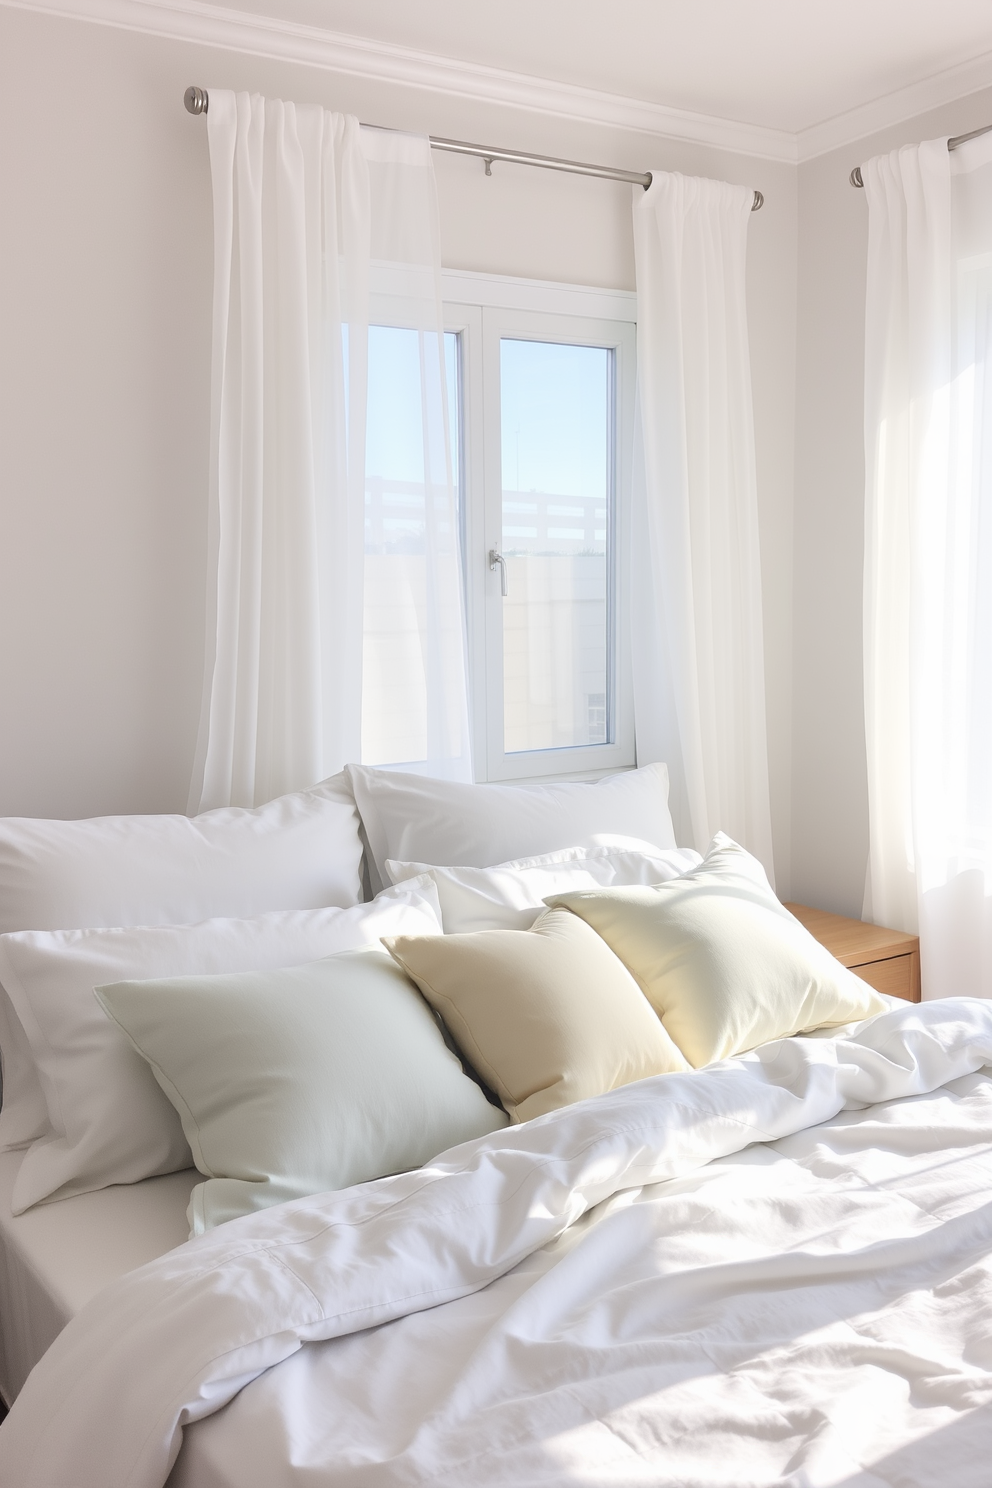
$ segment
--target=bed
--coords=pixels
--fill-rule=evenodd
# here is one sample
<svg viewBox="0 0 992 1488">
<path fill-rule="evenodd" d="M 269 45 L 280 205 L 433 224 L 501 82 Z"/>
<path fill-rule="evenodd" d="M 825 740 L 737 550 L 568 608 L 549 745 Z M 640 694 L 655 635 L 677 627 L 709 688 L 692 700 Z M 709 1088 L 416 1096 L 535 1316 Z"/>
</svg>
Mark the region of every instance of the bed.
<svg viewBox="0 0 992 1488">
<path fill-rule="evenodd" d="M 992 1432 L 992 1007 L 966 998 L 910 1007 L 885 1000 L 864 1020 L 760 1042 L 746 1053 L 634 1080 L 475 1136 L 406 1171 L 265 1206 L 185 1240 L 187 1202 L 202 1173 L 181 1170 L 9 1211 L 23 1149 L 0 1156 L 0 1310 L 4 1395 L 18 1398 L 0 1433 L 0 1480 L 13 1484 L 193 1488 L 436 1484 L 920 1485 L 985 1483 Z M 609 885 L 583 893 L 610 905 L 620 848 L 599 843 L 523 861 L 502 877 L 481 865 L 434 875 L 452 944 L 475 915 L 525 917 L 564 864 Z M 430 839 L 397 835 L 365 809 L 366 847 L 398 889 L 433 857 L 457 863 L 469 846 L 437 841 L 438 830 L 479 832 L 460 805 Z"/>
<path fill-rule="evenodd" d="M 186 1213 L 190 1192 L 199 1175 L 190 1169 L 129 1185 L 118 1185 L 34 1208 L 16 1218 L 11 1211 L 11 1195 L 21 1152 L 0 1154 L 0 1394 L 6 1403 L 14 1402 L 31 1370 L 72 1317 L 107 1285 L 188 1240 Z"/>
</svg>

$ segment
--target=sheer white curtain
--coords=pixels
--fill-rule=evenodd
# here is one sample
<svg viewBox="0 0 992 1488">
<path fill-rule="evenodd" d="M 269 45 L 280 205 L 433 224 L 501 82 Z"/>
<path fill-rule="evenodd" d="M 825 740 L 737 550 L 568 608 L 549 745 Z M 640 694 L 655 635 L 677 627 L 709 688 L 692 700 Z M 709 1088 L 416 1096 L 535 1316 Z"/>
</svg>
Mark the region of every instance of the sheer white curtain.
<svg viewBox="0 0 992 1488">
<path fill-rule="evenodd" d="M 315 782 L 362 755 L 365 628 L 366 438 L 370 271 L 379 260 L 406 274 L 406 323 L 420 335 L 423 366 L 418 388 L 424 450 L 449 449 L 436 202 L 428 141 L 359 127 L 357 120 L 323 110 L 212 89 L 207 117 L 214 210 L 214 285 L 207 630 L 203 702 L 189 809 L 255 804 Z M 435 589 L 406 622 L 406 646 L 422 659 L 418 676 L 430 728 L 415 766 L 433 773 L 470 774 L 461 584 L 445 582 L 458 561 L 442 522 L 424 522 L 423 564 Z M 451 465 L 431 466 L 431 493 L 452 528 L 457 524 Z"/>
<path fill-rule="evenodd" d="M 870 828 L 866 914 L 880 923 L 920 933 L 924 996 L 992 994 L 992 371 L 992 139 L 986 136 L 949 153 L 944 139 L 904 148 L 861 167 L 870 210 L 866 322 L 866 420 L 865 689 Z"/>
<path fill-rule="evenodd" d="M 635 457 L 632 623 L 637 761 L 668 760 L 672 769 L 676 809 L 682 796 L 684 832 L 701 851 L 719 828 L 729 832 L 773 871 L 767 755 L 760 567 L 750 371 L 745 298 L 746 241 L 753 193 L 748 188 L 656 171 L 650 188 L 633 199 L 638 314 L 639 447 Z"/>
<path fill-rule="evenodd" d="M 472 780 L 460 531 L 454 468 L 457 449 L 455 368 L 447 366 L 444 343 L 438 215 L 431 150 L 427 139 L 371 129 L 361 131 L 370 174 L 372 256 L 381 293 L 373 297 L 372 392 L 366 454 L 366 513 L 362 761 L 458 780 Z"/>
</svg>

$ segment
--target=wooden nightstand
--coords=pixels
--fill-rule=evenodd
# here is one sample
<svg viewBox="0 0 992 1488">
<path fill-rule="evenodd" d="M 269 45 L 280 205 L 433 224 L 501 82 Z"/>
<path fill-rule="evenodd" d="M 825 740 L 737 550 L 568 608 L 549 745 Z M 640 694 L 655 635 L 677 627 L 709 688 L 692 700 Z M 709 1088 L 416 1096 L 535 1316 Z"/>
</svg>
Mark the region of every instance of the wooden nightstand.
<svg viewBox="0 0 992 1488">
<path fill-rule="evenodd" d="M 921 997 L 919 940 L 916 936 L 788 902 L 785 907 L 843 964 L 879 991 L 918 1003 Z"/>
</svg>

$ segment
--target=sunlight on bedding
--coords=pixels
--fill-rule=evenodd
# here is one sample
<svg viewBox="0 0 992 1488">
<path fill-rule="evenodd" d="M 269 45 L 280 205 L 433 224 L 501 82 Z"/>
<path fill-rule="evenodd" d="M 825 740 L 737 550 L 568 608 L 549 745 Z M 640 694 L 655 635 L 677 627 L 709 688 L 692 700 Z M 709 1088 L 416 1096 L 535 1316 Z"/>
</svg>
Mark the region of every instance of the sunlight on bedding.
<svg viewBox="0 0 992 1488">
<path fill-rule="evenodd" d="M 435 1312 L 408 1317 L 377 1331 L 310 1347 L 251 1384 L 224 1412 L 190 1430 L 169 1488 L 231 1488 L 258 1483 L 284 1488 L 318 1477 L 322 1485 L 567 1485 L 749 1488 L 776 1483 L 833 1488 L 950 1483 L 963 1488 L 985 1485 L 992 1396 L 992 1269 L 987 1258 L 992 1222 L 987 1196 L 992 1173 L 984 1116 L 992 1086 L 984 1073 L 912 1101 L 878 1108 L 869 1123 L 852 1112 L 766 1147 L 752 1147 L 686 1177 L 616 1195 L 486 1289 Z M 932 1160 L 949 1140 L 955 1157 Z"/>
<path fill-rule="evenodd" d="M 646 1115 L 649 1081 L 482 1141 L 498 1160 L 483 1183 L 517 1172 L 513 1144 L 572 1142 L 600 1112 L 617 1134 L 562 1187 L 551 1176 L 522 1196 L 515 1223 L 542 1226 L 574 1212 L 578 1193 L 605 1195 L 582 1218 L 484 1285 L 478 1273 L 491 1241 L 464 1224 L 458 1241 L 477 1280 L 467 1293 L 380 1326 L 305 1346 L 262 1372 L 220 1411 L 188 1428 L 169 1488 L 290 1488 L 317 1480 L 326 1488 L 391 1488 L 424 1482 L 444 1488 L 648 1484 L 671 1488 L 750 1488 L 780 1482 L 795 1488 L 915 1488 L 944 1480 L 959 1488 L 985 1488 L 992 1388 L 992 1157 L 986 1137 L 990 1079 L 975 1051 L 946 1066 L 947 1085 L 913 1095 L 905 1085 L 909 1040 L 938 1080 L 937 1045 L 923 1052 L 938 1013 L 932 1008 L 893 1010 L 844 1045 L 795 1040 L 792 1074 L 754 1055 L 705 1074 L 665 1077 L 661 1089 L 680 1093 L 656 1110 L 683 1153 L 664 1182 L 621 1182 L 611 1153 L 635 1152 L 634 1112 Z M 836 1077 L 848 1088 L 848 1108 L 818 1121 L 813 1107 Z M 940 1007 L 960 1029 L 989 1022 L 982 1006 L 964 1002 Z M 736 1123 L 753 1135 L 778 1125 L 786 1113 L 791 1132 L 768 1144 L 748 1145 Z M 869 1068 L 875 1093 L 903 1096 L 857 1111 Z M 432 1261 L 440 1285 L 454 1238 L 449 1233 Z M 500 1245 L 515 1245 L 503 1210 Z M 953 1477 L 939 1455 L 953 1450 Z"/>
</svg>

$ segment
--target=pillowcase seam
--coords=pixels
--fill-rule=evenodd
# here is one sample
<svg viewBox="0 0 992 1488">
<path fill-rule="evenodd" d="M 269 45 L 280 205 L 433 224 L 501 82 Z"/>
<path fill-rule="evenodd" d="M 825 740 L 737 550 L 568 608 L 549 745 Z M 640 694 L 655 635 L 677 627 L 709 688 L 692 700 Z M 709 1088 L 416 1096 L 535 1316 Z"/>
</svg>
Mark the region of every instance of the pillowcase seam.
<svg viewBox="0 0 992 1488">
<path fill-rule="evenodd" d="M 102 988 L 94 988 L 94 995 L 108 1017 L 120 1030 L 136 1053 L 151 1070 L 158 1084 L 180 1116 L 184 1134 L 191 1150 L 197 1170 L 208 1179 L 218 1176 L 210 1171 L 203 1155 L 198 1125 L 184 1098 L 154 1059 L 145 1053 L 128 1030 L 120 1021 L 100 994 Z M 191 1139 L 187 1124 L 187 1119 L 196 1139 Z"/>
</svg>

